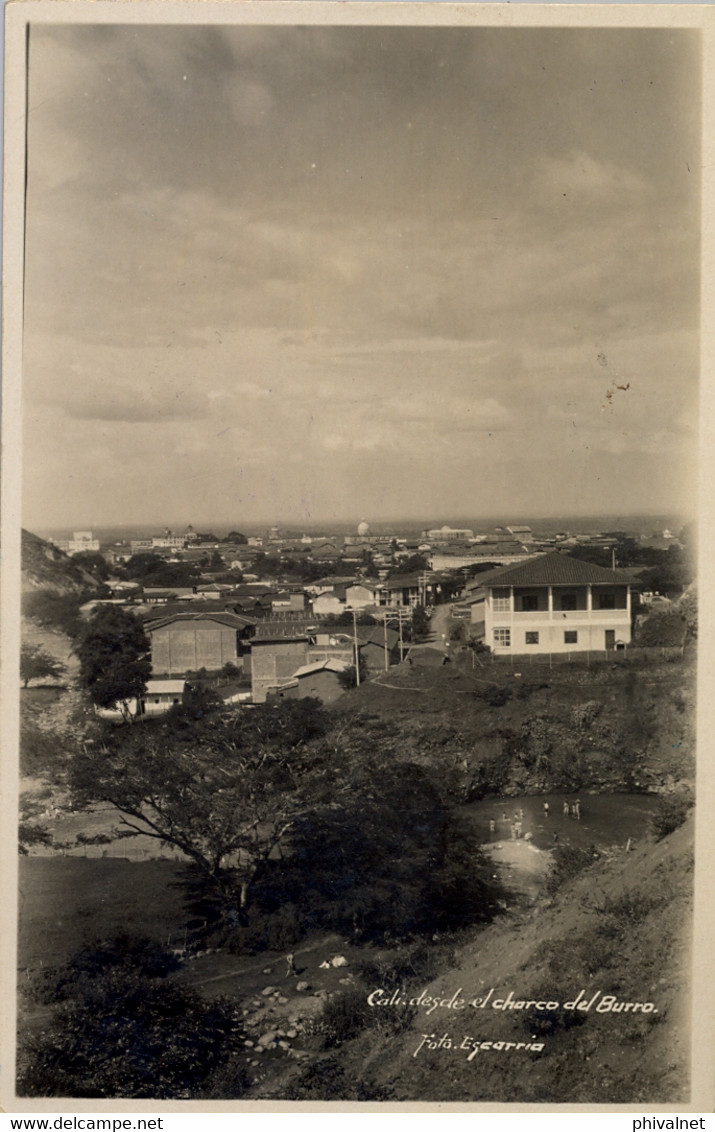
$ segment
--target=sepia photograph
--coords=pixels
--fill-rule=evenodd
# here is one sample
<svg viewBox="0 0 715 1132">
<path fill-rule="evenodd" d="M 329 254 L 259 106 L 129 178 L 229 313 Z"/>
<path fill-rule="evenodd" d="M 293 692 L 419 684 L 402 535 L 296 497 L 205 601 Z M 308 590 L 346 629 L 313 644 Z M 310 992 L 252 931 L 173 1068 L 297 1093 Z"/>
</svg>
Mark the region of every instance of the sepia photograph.
<svg viewBox="0 0 715 1132">
<path fill-rule="evenodd" d="M 4 722 L 19 815 L 9 814 L 17 898 L 13 1104 L 28 1107 L 160 1102 L 453 1106 L 690 1106 L 696 1103 L 694 866 L 705 866 L 695 835 L 701 354 L 705 9 L 577 7 L 399 4 L 83 4 L 10 4 L 8 135 L 6 205 L 6 368 L 3 547 L 17 547 L 17 591 L 4 603 L 19 640 L 5 647 Z"/>
</svg>

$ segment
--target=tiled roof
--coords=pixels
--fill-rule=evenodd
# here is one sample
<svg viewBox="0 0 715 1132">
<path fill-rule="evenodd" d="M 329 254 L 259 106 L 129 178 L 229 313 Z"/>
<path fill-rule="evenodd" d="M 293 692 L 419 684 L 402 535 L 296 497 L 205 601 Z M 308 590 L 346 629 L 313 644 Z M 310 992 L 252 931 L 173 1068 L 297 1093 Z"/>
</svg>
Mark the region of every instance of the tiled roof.
<svg viewBox="0 0 715 1132">
<path fill-rule="evenodd" d="M 365 644 L 375 644 L 382 648 L 385 646 L 385 633 L 387 637 L 387 645 L 388 649 L 394 648 L 399 640 L 399 633 L 395 630 L 388 627 L 386 631 L 383 626 L 357 626 L 357 633 L 361 646 Z"/>
<path fill-rule="evenodd" d="M 628 575 L 587 562 L 556 551 L 529 560 L 492 571 L 475 580 L 479 585 L 500 586 L 532 586 L 601 584 L 624 585 L 631 583 L 631 579 Z"/>
<path fill-rule="evenodd" d="M 208 620 L 216 622 L 229 628 L 237 630 L 256 625 L 256 619 L 228 612 L 198 611 L 189 613 L 179 613 L 144 621 L 145 631 L 150 633 L 178 621 L 187 622 Z"/>
<path fill-rule="evenodd" d="M 187 682 L 183 679 L 150 680 L 147 683 L 146 695 L 183 693 Z"/>
<path fill-rule="evenodd" d="M 308 664 L 302 666 L 295 671 L 293 675 L 294 679 L 304 676 L 309 675 L 322 670 L 338 673 L 344 671 L 349 665 L 344 662 L 336 660 L 327 659 L 322 661 L 318 661 Z"/>
</svg>

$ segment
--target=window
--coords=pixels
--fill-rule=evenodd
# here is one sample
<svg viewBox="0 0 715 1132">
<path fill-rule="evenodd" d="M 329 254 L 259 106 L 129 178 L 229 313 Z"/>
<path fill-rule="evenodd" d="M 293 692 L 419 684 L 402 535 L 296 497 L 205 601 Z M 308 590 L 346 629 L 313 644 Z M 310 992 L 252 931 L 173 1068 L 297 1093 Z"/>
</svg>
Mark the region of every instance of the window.
<svg viewBox="0 0 715 1132">
<path fill-rule="evenodd" d="M 494 634 L 494 643 L 498 646 L 510 647 L 511 642 L 510 637 L 511 632 L 509 628 L 496 628 L 493 630 Z"/>
<path fill-rule="evenodd" d="M 574 644 L 578 643 L 578 635 L 577 631 L 570 630 L 572 631 L 565 631 L 564 636 L 564 644 Z"/>
<path fill-rule="evenodd" d="M 533 612 L 538 610 L 538 597 L 534 594 L 529 595 L 523 595 L 521 598 L 521 610 L 527 612 Z"/>
<path fill-rule="evenodd" d="M 562 593 L 560 601 L 560 607 L 562 611 L 575 611 L 577 608 L 577 601 L 575 593 Z"/>
<path fill-rule="evenodd" d="M 510 590 L 506 588 L 495 588 L 493 591 L 493 612 L 509 612 L 511 608 L 511 603 Z"/>
<path fill-rule="evenodd" d="M 525 633 L 525 641 L 526 645 L 539 645 L 539 633 L 534 631 L 530 631 Z"/>
<path fill-rule="evenodd" d="M 615 609 L 615 595 L 612 593 L 603 593 L 599 595 L 598 602 L 598 608 L 601 610 L 611 610 Z"/>
</svg>

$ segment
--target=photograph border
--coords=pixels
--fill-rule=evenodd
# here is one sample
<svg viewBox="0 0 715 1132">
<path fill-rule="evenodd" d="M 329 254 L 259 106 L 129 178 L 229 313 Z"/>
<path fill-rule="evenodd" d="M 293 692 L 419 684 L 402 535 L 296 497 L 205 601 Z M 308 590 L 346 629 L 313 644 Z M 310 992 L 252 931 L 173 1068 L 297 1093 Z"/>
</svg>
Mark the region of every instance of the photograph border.
<svg viewBox="0 0 715 1132">
<path fill-rule="evenodd" d="M 18 692 L 22 423 L 22 363 L 25 149 L 27 117 L 26 54 L 28 24 L 93 23 L 212 25 L 268 24 L 440 26 L 700 28 L 703 36 L 701 342 L 698 589 L 700 602 L 700 642 L 698 647 L 697 712 L 696 896 L 693 929 L 691 1101 L 677 1111 L 712 1113 L 715 1100 L 715 970 L 711 951 L 715 920 L 715 841 L 710 814 L 715 793 L 715 760 L 709 755 L 715 734 L 715 719 L 710 703 L 715 682 L 715 651 L 712 644 L 715 539 L 715 466 L 709 465 L 715 448 L 715 337 L 713 333 L 715 244 L 712 170 L 715 151 L 715 11 L 708 5 L 679 4 L 595 5 L 406 3 L 327 0 L 11 0 L 5 8 L 5 161 L 3 215 L 3 380 L 0 615 L 0 692 L 3 760 L 0 769 L 4 819 L 2 829 L 4 907 L 0 961 L 0 1002 L 14 1003 L 16 991 L 18 888 L 16 829 L 18 774 L 19 697 Z M 322 1111 L 367 1112 L 388 1110 L 416 1112 L 643 1112 L 644 1105 L 593 1105 L 473 1103 L 335 1103 L 147 1101 L 17 1098 L 5 1069 L 1 1081 L 0 1103 L 6 1112 L 265 1112 Z M 3 1067 L 14 1065 L 14 1011 L 7 1010 L 0 1034 Z M 673 1105 L 654 1105 L 648 1112 L 673 1111 Z"/>
</svg>

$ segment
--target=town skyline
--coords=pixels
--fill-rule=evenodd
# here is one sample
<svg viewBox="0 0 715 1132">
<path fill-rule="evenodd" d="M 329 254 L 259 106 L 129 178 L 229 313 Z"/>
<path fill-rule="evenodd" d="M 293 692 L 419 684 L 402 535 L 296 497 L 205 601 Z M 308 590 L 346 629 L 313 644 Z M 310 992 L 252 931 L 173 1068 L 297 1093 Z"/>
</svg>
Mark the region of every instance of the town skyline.
<svg viewBox="0 0 715 1132">
<path fill-rule="evenodd" d="M 179 515 L 211 515 L 210 523 L 282 523 L 289 526 L 356 520 L 418 522 L 431 516 L 596 515 L 620 510 L 693 515 L 696 495 L 699 320 L 700 33 L 681 29 L 287 26 L 42 26 L 30 34 L 24 391 L 24 526 L 31 528 L 176 523 Z"/>
</svg>

